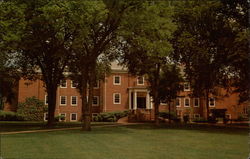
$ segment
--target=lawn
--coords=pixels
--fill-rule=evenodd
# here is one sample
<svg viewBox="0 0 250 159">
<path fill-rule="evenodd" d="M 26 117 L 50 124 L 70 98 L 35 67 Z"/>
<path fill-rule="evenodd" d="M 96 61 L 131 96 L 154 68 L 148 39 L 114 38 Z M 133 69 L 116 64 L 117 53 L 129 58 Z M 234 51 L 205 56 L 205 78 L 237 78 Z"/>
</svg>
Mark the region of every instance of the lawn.
<svg viewBox="0 0 250 159">
<path fill-rule="evenodd" d="M 149 124 L 143 125 L 118 126 L 112 127 L 93 127 L 93 132 L 83 132 L 80 130 L 69 130 L 50 132 L 46 132 L 23 134 L 1 135 L 1 154 L 4 159 L 88 159 L 245 159 L 248 157 L 249 149 L 248 140 L 248 129 L 224 128 L 206 126 L 190 125 L 186 126 L 180 125 L 168 126 L 164 126 L 157 128 Z"/>
</svg>

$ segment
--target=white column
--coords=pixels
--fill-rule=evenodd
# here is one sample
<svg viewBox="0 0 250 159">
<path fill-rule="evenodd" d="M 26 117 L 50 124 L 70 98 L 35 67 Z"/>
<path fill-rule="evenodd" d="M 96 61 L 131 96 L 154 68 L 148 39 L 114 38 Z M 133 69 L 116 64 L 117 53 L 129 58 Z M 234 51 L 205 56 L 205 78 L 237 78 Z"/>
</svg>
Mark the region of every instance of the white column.
<svg viewBox="0 0 250 159">
<path fill-rule="evenodd" d="M 138 92 L 134 91 L 134 108 L 136 111 L 137 107 L 137 93 Z"/>
<path fill-rule="evenodd" d="M 129 103 L 129 109 L 130 111 L 132 107 L 131 106 L 131 101 L 132 103 L 131 98 L 131 90 L 129 90 L 129 101 L 128 99 Z"/>
<path fill-rule="evenodd" d="M 153 99 L 154 98 L 150 97 L 150 109 L 153 109 Z"/>
<path fill-rule="evenodd" d="M 146 102 L 146 109 L 150 109 L 151 105 L 150 107 L 150 96 L 149 91 L 147 91 Z"/>
</svg>

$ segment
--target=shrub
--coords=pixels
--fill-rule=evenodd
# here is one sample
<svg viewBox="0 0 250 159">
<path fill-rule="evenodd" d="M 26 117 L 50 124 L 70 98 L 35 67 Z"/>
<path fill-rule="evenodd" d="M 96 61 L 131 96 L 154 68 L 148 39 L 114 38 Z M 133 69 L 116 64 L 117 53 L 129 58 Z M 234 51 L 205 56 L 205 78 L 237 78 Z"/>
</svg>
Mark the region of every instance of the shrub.
<svg viewBox="0 0 250 159">
<path fill-rule="evenodd" d="M 177 117 L 175 113 L 173 112 L 168 113 L 170 112 L 159 112 L 159 116 L 166 119 L 169 119 L 169 117 L 174 120 L 175 119 L 177 119 Z"/>
<path fill-rule="evenodd" d="M 56 116 L 55 119 L 56 122 L 63 121 L 65 121 L 65 116 L 64 116 L 58 115 L 60 116 Z"/>
<path fill-rule="evenodd" d="M 38 99 L 35 97 L 28 97 L 30 98 L 26 98 L 25 102 L 21 103 L 18 104 L 18 108 L 17 113 L 25 118 L 24 119 L 24 120 L 31 121 L 42 121 L 44 117 L 44 113 L 47 111 L 47 107 L 45 106 L 43 101 Z"/>
<path fill-rule="evenodd" d="M 24 120 L 23 116 L 16 114 L 18 113 L 12 112 L 0 111 L 0 121 L 23 121 Z"/>
<path fill-rule="evenodd" d="M 205 123 L 209 121 L 204 118 L 197 118 L 192 121 L 194 122 L 201 123 Z"/>
<path fill-rule="evenodd" d="M 219 121 L 217 120 L 216 119 L 216 118 L 212 116 L 209 116 L 208 119 L 208 123 L 217 123 Z"/>
<path fill-rule="evenodd" d="M 115 122 L 121 118 L 126 116 L 128 115 L 128 111 L 125 111 L 121 112 L 111 112 L 101 113 L 96 116 L 93 117 L 93 121 L 98 122 Z"/>
</svg>

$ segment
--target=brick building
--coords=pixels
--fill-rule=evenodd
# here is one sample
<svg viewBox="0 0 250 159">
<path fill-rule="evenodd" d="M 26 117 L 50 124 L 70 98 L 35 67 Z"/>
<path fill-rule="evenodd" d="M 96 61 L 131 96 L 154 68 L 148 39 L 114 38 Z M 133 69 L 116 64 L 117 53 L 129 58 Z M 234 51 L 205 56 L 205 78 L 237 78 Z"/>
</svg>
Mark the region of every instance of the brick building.
<svg viewBox="0 0 250 159">
<path fill-rule="evenodd" d="M 154 106 L 147 87 L 148 84 L 145 77 L 135 77 L 130 75 L 126 69 L 116 64 L 112 64 L 112 71 L 110 75 L 105 77 L 105 80 L 97 82 L 94 88 L 94 94 L 92 106 L 92 116 L 102 112 L 108 112 L 129 110 L 135 114 L 139 115 L 145 120 L 154 120 Z M 77 121 L 81 120 L 81 99 L 73 81 L 66 79 L 68 80 L 63 80 L 57 90 L 57 97 L 55 114 L 65 116 L 66 121 Z M 188 115 L 190 119 L 203 117 L 206 116 L 206 112 L 204 99 L 200 98 L 193 98 L 189 96 L 191 89 L 188 83 L 184 83 L 184 90 L 180 92 L 179 96 L 172 105 L 174 111 L 181 119 L 184 115 Z M 227 109 L 226 114 L 230 119 L 236 119 L 240 116 L 243 115 L 247 116 L 247 105 L 245 104 L 238 105 L 238 94 L 233 94 L 224 98 L 215 98 L 211 97 L 209 101 L 209 109 Z M 18 96 L 18 102 L 23 102 L 28 97 L 34 96 L 43 101 L 47 104 L 47 96 L 44 87 L 43 82 L 39 80 L 31 81 L 22 79 L 19 81 Z M 167 111 L 169 106 L 165 103 L 161 103 L 160 107 L 160 111 Z M 5 110 L 14 110 L 10 105 L 6 105 Z M 46 113 L 44 118 L 46 121 Z"/>
</svg>

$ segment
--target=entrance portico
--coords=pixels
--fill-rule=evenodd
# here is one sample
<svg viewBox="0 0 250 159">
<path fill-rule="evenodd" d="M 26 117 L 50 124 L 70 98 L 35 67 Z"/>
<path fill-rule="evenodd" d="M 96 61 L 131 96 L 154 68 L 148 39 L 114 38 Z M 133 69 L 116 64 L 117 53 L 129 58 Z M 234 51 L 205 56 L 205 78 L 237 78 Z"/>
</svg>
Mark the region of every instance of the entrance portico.
<svg viewBox="0 0 250 159">
<path fill-rule="evenodd" d="M 152 109 L 152 101 L 148 90 L 146 89 L 148 88 L 129 88 L 129 108 L 130 110 L 143 109 Z"/>
</svg>

